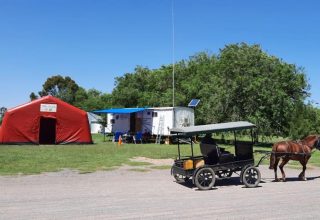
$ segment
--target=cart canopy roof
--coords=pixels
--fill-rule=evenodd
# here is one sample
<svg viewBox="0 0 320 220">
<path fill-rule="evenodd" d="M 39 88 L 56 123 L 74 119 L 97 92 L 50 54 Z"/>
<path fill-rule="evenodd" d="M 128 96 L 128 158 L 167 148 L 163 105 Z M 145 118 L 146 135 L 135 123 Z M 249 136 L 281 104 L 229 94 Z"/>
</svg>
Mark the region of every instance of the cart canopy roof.
<svg viewBox="0 0 320 220">
<path fill-rule="evenodd" d="M 179 128 L 173 128 L 170 130 L 171 134 L 177 134 L 182 135 L 189 136 L 197 134 L 202 134 L 218 132 L 234 131 L 238 130 L 251 129 L 256 127 L 255 125 L 249 122 L 245 121 L 240 121 L 236 122 L 231 122 L 214 124 L 202 125 L 194 126 Z"/>
</svg>

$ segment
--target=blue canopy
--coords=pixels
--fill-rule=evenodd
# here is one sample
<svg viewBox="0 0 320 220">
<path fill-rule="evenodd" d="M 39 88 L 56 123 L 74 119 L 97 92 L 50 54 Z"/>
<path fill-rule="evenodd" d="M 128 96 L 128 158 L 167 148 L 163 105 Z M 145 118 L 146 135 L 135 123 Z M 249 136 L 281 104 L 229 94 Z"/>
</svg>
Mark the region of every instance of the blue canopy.
<svg viewBox="0 0 320 220">
<path fill-rule="evenodd" d="M 106 114 L 110 113 L 115 114 L 126 114 L 138 112 L 144 111 L 147 108 L 112 108 L 114 109 L 109 109 L 97 110 L 93 111 L 93 113 L 100 114 Z"/>
</svg>

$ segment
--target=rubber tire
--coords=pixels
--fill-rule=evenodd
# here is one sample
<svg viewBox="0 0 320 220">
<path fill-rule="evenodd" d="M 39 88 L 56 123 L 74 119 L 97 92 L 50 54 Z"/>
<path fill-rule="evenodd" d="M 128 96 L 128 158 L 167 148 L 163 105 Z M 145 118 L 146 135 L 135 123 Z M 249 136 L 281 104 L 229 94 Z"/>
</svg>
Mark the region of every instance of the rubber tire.
<svg viewBox="0 0 320 220">
<path fill-rule="evenodd" d="M 232 176 L 233 172 L 230 170 L 222 170 L 224 171 L 219 171 L 217 172 L 217 176 L 220 178 L 227 178 Z"/>
<path fill-rule="evenodd" d="M 202 168 L 200 168 L 197 172 L 195 176 L 195 184 L 199 190 L 208 190 L 212 188 L 214 186 L 216 178 L 215 175 L 215 173 L 212 168 L 206 167 Z M 204 181 L 208 182 L 206 184 L 202 184 L 205 183 L 202 181 Z M 204 180 L 203 179 L 204 177 Z"/>
<path fill-rule="evenodd" d="M 261 174 L 258 168 L 253 166 L 249 166 L 251 167 L 247 167 L 243 172 L 242 179 L 242 181 L 246 187 L 251 188 L 257 187 L 261 180 Z"/>
<path fill-rule="evenodd" d="M 242 167 L 240 175 L 240 182 L 243 183 L 243 176 L 244 172 L 247 168 L 253 166 L 251 165 L 244 165 L 246 166 Z"/>
</svg>

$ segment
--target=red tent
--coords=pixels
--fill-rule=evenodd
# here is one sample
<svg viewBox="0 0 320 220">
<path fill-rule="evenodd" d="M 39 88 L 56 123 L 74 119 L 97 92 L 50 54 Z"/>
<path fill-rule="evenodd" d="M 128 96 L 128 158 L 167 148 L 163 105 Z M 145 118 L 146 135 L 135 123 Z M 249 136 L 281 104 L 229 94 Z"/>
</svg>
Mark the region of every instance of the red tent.
<svg viewBox="0 0 320 220">
<path fill-rule="evenodd" d="M 41 98 L 9 110 L 5 114 L 0 131 L 0 144 L 68 144 L 72 143 L 87 144 L 92 143 L 89 124 L 87 114 L 86 112 L 56 98 L 51 96 L 46 96 Z"/>
</svg>

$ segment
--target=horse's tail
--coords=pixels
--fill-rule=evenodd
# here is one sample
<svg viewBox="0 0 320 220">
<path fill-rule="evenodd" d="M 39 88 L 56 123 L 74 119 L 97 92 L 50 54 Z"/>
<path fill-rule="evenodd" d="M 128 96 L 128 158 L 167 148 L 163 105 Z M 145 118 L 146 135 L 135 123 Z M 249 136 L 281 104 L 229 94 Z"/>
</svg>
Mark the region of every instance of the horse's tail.
<svg viewBox="0 0 320 220">
<path fill-rule="evenodd" d="M 277 144 L 273 145 L 273 146 L 270 156 L 270 164 L 269 169 L 274 169 L 275 161 L 275 153 L 277 148 Z"/>
</svg>

